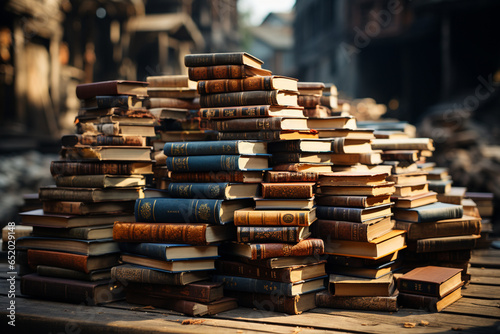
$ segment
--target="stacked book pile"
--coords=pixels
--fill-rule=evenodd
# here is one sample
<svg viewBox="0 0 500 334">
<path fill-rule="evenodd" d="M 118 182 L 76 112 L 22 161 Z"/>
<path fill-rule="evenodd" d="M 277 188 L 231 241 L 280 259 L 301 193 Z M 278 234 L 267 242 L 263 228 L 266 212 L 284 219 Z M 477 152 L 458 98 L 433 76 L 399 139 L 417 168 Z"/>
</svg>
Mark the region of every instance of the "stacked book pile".
<svg viewBox="0 0 500 334">
<path fill-rule="evenodd" d="M 395 139 L 414 138 L 416 135 L 416 127 L 408 122 L 395 119 L 379 119 L 375 120 L 358 120 L 358 127 L 363 128 L 373 129 L 375 134 L 376 138 L 383 139 Z M 378 112 L 377 116 L 379 117 L 382 115 Z M 359 114 L 359 111 L 355 114 Z M 373 105 L 376 106 L 381 106 L 379 105 Z"/>
<path fill-rule="evenodd" d="M 325 96 L 323 99 L 323 93 L 326 88 L 324 83 L 320 82 L 298 82 L 298 104 L 304 108 L 304 115 L 307 117 L 316 118 L 329 117 L 331 112 L 331 108 L 329 106 L 337 104 L 336 96 Z M 321 104 L 322 101 L 325 105 Z"/>
<path fill-rule="evenodd" d="M 33 226 L 33 236 L 19 239 L 17 247 L 27 249 L 27 262 L 38 273 L 24 276 L 21 283 L 21 293 L 43 298 L 51 298 L 71 302 L 97 304 L 122 297 L 110 279 L 111 268 L 118 263 L 119 251 L 118 244 L 112 240 L 112 225 L 115 220 L 133 221 L 134 204 L 136 199 L 143 197 L 143 189 L 146 183 L 144 174 L 152 174 L 151 147 L 146 146 L 146 136 L 154 135 L 153 118 L 141 105 L 146 93 L 147 82 L 110 81 L 79 85 L 76 94 L 82 101 L 82 109 L 77 117 L 78 135 L 63 136 L 62 159 L 51 163 L 51 171 L 57 186 L 42 187 L 38 192 L 44 209 L 21 213 L 22 224 Z"/>
<path fill-rule="evenodd" d="M 491 244 L 492 240 L 489 235 L 490 233 L 494 233 L 494 227 L 492 223 L 492 219 L 494 212 L 494 207 L 493 203 L 494 197 L 493 193 L 479 192 L 466 192 L 462 203 L 465 213 L 471 216 L 476 216 L 481 217 L 481 237 L 476 244 L 476 248 L 489 248 Z"/>
</svg>

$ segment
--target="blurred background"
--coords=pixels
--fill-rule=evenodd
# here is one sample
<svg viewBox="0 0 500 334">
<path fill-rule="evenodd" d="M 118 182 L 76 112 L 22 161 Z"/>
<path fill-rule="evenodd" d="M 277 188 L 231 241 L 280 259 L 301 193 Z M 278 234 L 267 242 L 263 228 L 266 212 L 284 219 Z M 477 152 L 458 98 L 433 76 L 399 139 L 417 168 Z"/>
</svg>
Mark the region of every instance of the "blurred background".
<svg viewBox="0 0 500 334">
<path fill-rule="evenodd" d="M 417 126 L 418 135 L 433 138 L 437 149 L 433 158 L 439 166 L 449 167 L 455 186 L 467 186 L 469 191 L 493 192 L 500 199 L 500 53 L 499 32 L 500 0 L 282 0 L 276 1 L 222 0 L 8 0 L 3 2 L 0 17 L 0 166 L 0 222 L 15 221 L 18 207 L 23 204 L 23 194 L 36 193 L 41 185 L 53 184 L 49 169 L 50 160 L 57 160 L 61 135 L 74 132 L 74 121 L 79 105 L 75 92 L 76 85 L 85 82 L 119 79 L 142 80 L 151 75 L 188 73 L 182 61 L 188 53 L 246 51 L 263 60 L 266 69 L 304 81 L 317 81 L 336 84 L 342 98 L 351 99 L 369 97 L 388 108 L 385 116 L 409 121 Z"/>
</svg>

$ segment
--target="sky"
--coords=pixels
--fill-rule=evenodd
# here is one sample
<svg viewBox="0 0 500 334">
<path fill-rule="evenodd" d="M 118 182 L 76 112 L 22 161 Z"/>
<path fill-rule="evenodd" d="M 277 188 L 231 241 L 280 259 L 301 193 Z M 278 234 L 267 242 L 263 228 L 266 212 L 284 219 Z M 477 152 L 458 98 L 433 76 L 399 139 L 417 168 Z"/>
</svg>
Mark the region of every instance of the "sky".
<svg viewBox="0 0 500 334">
<path fill-rule="evenodd" d="M 243 12 L 247 11 L 250 12 L 250 25 L 259 25 L 269 12 L 286 12 L 291 10 L 295 4 L 295 0 L 238 0 L 238 9 Z"/>
</svg>

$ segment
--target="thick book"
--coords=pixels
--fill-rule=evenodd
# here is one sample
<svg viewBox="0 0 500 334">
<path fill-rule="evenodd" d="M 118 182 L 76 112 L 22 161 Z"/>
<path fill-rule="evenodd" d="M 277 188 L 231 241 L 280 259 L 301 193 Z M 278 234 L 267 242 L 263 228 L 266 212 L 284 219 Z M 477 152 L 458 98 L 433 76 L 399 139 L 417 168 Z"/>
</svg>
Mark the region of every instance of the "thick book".
<svg viewBox="0 0 500 334">
<path fill-rule="evenodd" d="M 261 170 L 265 170 L 269 168 L 268 163 L 268 155 L 200 155 L 198 156 L 167 156 L 166 161 L 166 165 L 169 170 L 175 172 L 200 172 L 221 171 L 244 170 L 252 171 Z"/>
<path fill-rule="evenodd" d="M 424 295 L 412 294 L 400 292 L 398 296 L 398 303 L 402 306 L 406 308 L 419 309 L 423 309 L 427 310 L 431 312 L 439 312 L 448 306 L 459 300 L 462 296 L 462 288 L 457 288 L 446 296 L 442 298 L 433 297 Z"/>
<path fill-rule="evenodd" d="M 435 261 L 443 263 L 452 263 L 467 262 L 471 259 L 472 253 L 472 249 L 468 248 L 470 249 L 465 249 L 445 251 L 440 251 L 421 253 L 406 252 L 405 257 L 408 261 L 417 262 L 428 263 L 432 261 Z"/>
<path fill-rule="evenodd" d="M 230 243 L 223 245 L 222 252 L 255 260 L 259 260 L 287 256 L 318 256 L 324 253 L 324 244 L 322 239 L 309 238 L 301 241 L 295 244 L 281 243 Z"/>
<path fill-rule="evenodd" d="M 85 188 L 63 187 L 45 186 L 47 187 L 40 187 L 39 192 L 39 197 L 41 201 L 63 201 L 86 202 L 96 202 L 119 201 L 131 201 L 143 197 L 143 191 L 141 187 L 121 188 L 104 189 L 102 188 Z"/>
<path fill-rule="evenodd" d="M 90 226 L 111 224 L 118 219 L 122 219 L 125 221 L 134 221 L 134 216 L 130 214 L 102 215 L 87 216 L 73 215 L 64 215 L 43 213 L 43 209 L 38 209 L 20 213 L 22 225 L 50 227 L 64 228 Z"/>
<path fill-rule="evenodd" d="M 148 76 L 145 80 L 149 83 L 149 87 L 166 87 L 182 89 L 183 88 L 189 88 L 194 89 L 197 87 L 197 83 L 193 81 L 189 80 L 188 75 L 159 75 L 157 76 Z"/>
<path fill-rule="evenodd" d="M 52 161 L 50 167 L 50 171 L 53 176 L 58 175 L 94 175 L 98 174 L 121 175 L 144 174 L 152 174 L 152 162 L 94 162 L 72 161 Z"/>
<path fill-rule="evenodd" d="M 356 119 L 351 116 L 344 116 L 342 117 L 338 117 L 316 118 L 308 118 L 308 124 L 309 128 L 318 130 L 325 129 L 345 128 L 354 129 L 356 128 Z M 336 138 L 332 142 L 332 146 L 336 144 L 334 143 L 339 139 L 339 143 L 343 143 L 346 139 L 346 138 Z"/>
<path fill-rule="evenodd" d="M 321 174 L 318 180 L 319 186 L 362 186 L 360 185 L 373 186 L 387 183 L 385 182 L 388 175 L 384 173 L 328 173 L 324 174 Z"/>
<path fill-rule="evenodd" d="M 317 139 L 318 137 L 317 131 L 313 130 L 259 130 L 261 131 L 237 132 L 219 132 L 217 136 L 218 140 L 251 140 L 274 141 L 284 140 L 305 139 Z"/>
<path fill-rule="evenodd" d="M 315 183 L 303 182 L 299 182 L 295 183 L 261 183 L 262 197 L 267 199 L 272 198 L 310 198 L 314 196 L 314 189 Z"/>
<path fill-rule="evenodd" d="M 297 172 L 275 171 L 266 171 L 264 175 L 264 181 L 268 183 L 296 182 L 315 182 L 318 180 L 319 174 L 315 172 Z"/>
<path fill-rule="evenodd" d="M 226 291 L 225 295 L 230 297 L 237 298 L 239 306 L 265 311 L 285 313 L 291 315 L 296 315 L 315 308 L 316 306 L 316 293 L 314 292 L 289 297 L 284 295 L 265 294 L 240 291 Z"/>
<path fill-rule="evenodd" d="M 476 235 L 481 233 L 481 218 L 463 215 L 462 217 L 453 219 L 440 220 L 433 222 L 425 222 L 427 223 L 418 222 L 396 221 L 396 229 L 407 230 L 407 238 L 410 240 L 415 240 L 429 238 L 466 235 Z"/>
<path fill-rule="evenodd" d="M 123 213 L 132 214 L 134 209 L 135 201 L 118 201 L 96 202 L 67 201 L 57 200 L 44 200 L 42 203 L 42 208 L 44 213 L 60 214 L 67 215 L 90 215 L 111 213 L 115 214 L 119 214 Z"/>
<path fill-rule="evenodd" d="M 199 67 L 203 66 L 226 65 L 249 65 L 260 68 L 264 62 L 256 57 L 248 53 L 244 52 L 228 52 L 226 53 L 216 53 L 194 54 L 189 54 L 184 57 L 184 65 L 187 67 Z"/>
<path fill-rule="evenodd" d="M 261 171 L 212 171 L 208 172 L 170 172 L 170 178 L 172 182 L 181 182 L 204 183 L 212 182 L 221 183 L 227 182 L 234 183 L 259 183 L 263 181 L 263 172 Z"/>
<path fill-rule="evenodd" d="M 371 311 L 377 311 L 394 312 L 398 311 L 398 295 L 396 294 L 389 296 L 372 296 L 368 297 L 364 296 L 359 297 L 349 296 L 334 296 L 326 291 L 316 293 L 316 306 L 318 307 L 338 309 Z"/>
<path fill-rule="evenodd" d="M 209 279 L 209 271 L 191 271 L 175 273 L 168 272 L 127 264 L 111 267 L 111 277 L 116 280 L 126 285 L 125 282 L 152 284 L 183 285 Z"/>
<path fill-rule="evenodd" d="M 300 241 L 309 237 L 311 233 L 309 227 L 283 226 L 238 226 L 236 234 L 238 242 L 245 243 L 276 242 L 293 243 L 297 243 Z"/>
<path fill-rule="evenodd" d="M 283 117 L 304 118 L 304 115 L 302 107 L 290 106 L 255 105 L 251 106 L 235 106 L 215 108 L 201 108 L 199 112 L 200 119 L 215 120 L 224 120 L 246 118 L 269 117 Z"/>
<path fill-rule="evenodd" d="M 50 250 L 95 256 L 109 254 L 119 252 L 118 243 L 114 242 L 112 238 L 104 239 L 87 240 L 77 239 L 69 239 L 49 237 L 36 237 L 28 236 L 17 239 L 16 242 L 17 247 L 25 249 L 31 249 Z"/>
<path fill-rule="evenodd" d="M 273 171 L 299 172 L 305 172 L 324 173 L 331 172 L 333 163 L 287 163 L 285 164 L 277 165 L 273 166 Z"/>
<path fill-rule="evenodd" d="M 93 110 L 113 108 L 121 108 L 125 109 L 134 108 L 139 108 L 143 106 L 142 99 L 136 97 L 131 95 L 104 95 L 100 96 L 97 96 L 86 99 L 81 100 L 81 108 L 88 110 Z"/>
<path fill-rule="evenodd" d="M 226 200 L 248 198 L 253 198 L 259 196 L 260 192 L 260 188 L 258 184 L 254 183 L 249 183 L 245 184 L 239 183 L 187 183 L 173 182 L 168 185 L 168 193 L 173 198 L 184 198 L 215 199 L 221 199 Z"/>
<path fill-rule="evenodd" d="M 196 282 L 185 285 L 152 284 L 129 282 L 126 288 L 129 291 L 137 293 L 143 293 L 147 295 L 153 295 L 159 297 L 170 298 L 174 298 L 194 301 L 203 303 L 207 303 L 218 300 L 224 297 L 223 292 L 223 284 L 215 282 L 204 281 L 200 282 Z"/>
<path fill-rule="evenodd" d="M 428 192 L 423 194 L 412 196 L 408 196 L 406 197 L 394 196 L 390 198 L 395 202 L 394 208 L 402 208 L 407 209 L 419 207 L 425 205 L 434 203 L 438 201 L 437 197 L 437 193 L 433 192 Z"/>
<path fill-rule="evenodd" d="M 144 103 L 147 108 L 153 109 L 164 108 L 189 109 L 194 110 L 200 108 L 199 99 L 191 99 L 169 98 L 150 98 Z"/>
<path fill-rule="evenodd" d="M 395 291 L 396 284 L 395 284 L 393 275 L 389 273 L 390 274 L 374 279 L 353 277 L 341 275 L 335 275 L 333 274 L 329 275 L 329 280 L 328 289 L 331 294 L 337 296 L 351 296 L 368 297 L 383 296 L 388 297 L 393 295 Z"/>
<path fill-rule="evenodd" d="M 188 72 L 189 79 L 195 81 L 205 80 L 222 79 L 238 79 L 250 77 L 255 76 L 268 76 L 272 74 L 272 72 L 264 69 L 255 67 L 248 65 L 215 65 L 211 66 L 189 67 Z"/>
<path fill-rule="evenodd" d="M 188 271 L 209 270 L 213 270 L 215 267 L 214 262 L 214 258 L 210 259 L 211 258 L 195 259 L 184 260 L 168 261 L 154 259 L 144 256 L 125 253 L 121 255 L 121 262 L 145 267 L 152 268 L 175 273 Z"/>
<path fill-rule="evenodd" d="M 321 130 L 320 133 L 326 138 L 333 138 L 340 137 L 348 139 L 354 139 L 369 140 L 375 138 L 374 134 L 374 130 L 370 129 L 354 129 L 336 128 L 338 129 Z"/>
<path fill-rule="evenodd" d="M 66 135 L 61 138 L 61 142 L 62 146 L 88 145 L 93 146 L 146 146 L 146 141 L 144 137 L 138 136 L 117 136 L 95 135 L 85 135 L 76 134 L 72 135 Z"/>
<path fill-rule="evenodd" d="M 286 152 L 280 152 L 278 153 L 273 153 L 269 160 L 270 165 L 279 165 L 289 163 L 299 163 L 303 162 L 308 163 L 331 163 L 331 153 L 308 153 Z"/>
<path fill-rule="evenodd" d="M 345 138 L 332 138 L 332 151 L 337 154 L 358 154 L 371 153 L 372 149 L 370 144 L 370 140 L 347 139 Z M 310 128 L 313 129 L 315 128 Z"/>
<path fill-rule="evenodd" d="M 102 280 L 94 282 L 90 282 L 71 279 L 41 276 L 37 274 L 28 274 L 21 277 L 21 294 L 32 296 L 43 299 L 49 299 L 78 304 L 83 303 L 90 305 L 96 305 L 119 300 L 124 298 L 123 287 L 116 282 L 108 280 Z"/>
<path fill-rule="evenodd" d="M 259 90 L 276 90 L 297 91 L 297 79 L 281 76 L 256 76 L 242 79 L 232 79 L 206 80 L 198 81 L 197 89 L 199 94 L 210 94 L 230 92 L 252 91 Z"/>
<path fill-rule="evenodd" d="M 75 146 L 73 147 L 63 147 L 61 150 L 61 156 L 66 160 L 75 160 L 98 161 L 126 161 L 130 162 L 135 161 L 142 161 L 146 162 L 151 161 L 151 147 L 147 146 Z"/>
<path fill-rule="evenodd" d="M 93 98 L 97 96 L 108 95 L 126 95 L 143 96 L 147 96 L 147 89 L 148 83 L 146 82 L 133 81 L 121 80 L 115 80 L 113 81 L 106 81 L 89 83 L 85 84 L 81 84 L 77 85 L 76 90 L 77 98 L 82 99 L 88 99 Z"/>
<path fill-rule="evenodd" d="M 404 185 L 395 185 L 395 191 L 393 192 L 393 196 L 400 197 L 408 197 L 421 195 L 426 194 L 430 191 L 429 190 L 428 183 L 420 183 L 422 184 Z"/>
<path fill-rule="evenodd" d="M 382 160 L 387 161 L 403 161 L 407 163 L 413 163 L 418 161 L 419 157 L 419 151 L 417 150 L 386 150 L 381 154 Z"/>
<path fill-rule="evenodd" d="M 207 258 L 213 258 L 218 256 L 218 247 L 214 245 L 197 245 L 181 244 L 159 243 L 144 242 L 142 243 L 120 242 L 119 247 L 121 252 L 150 257 L 150 258 L 168 261 Z"/>
<path fill-rule="evenodd" d="M 267 105 L 293 106 L 297 106 L 297 93 L 286 91 L 271 90 L 273 91 L 257 91 L 235 92 L 224 93 L 205 95 L 200 96 L 200 104 L 202 108 L 226 107 L 231 106 Z M 308 124 L 304 125 L 308 128 Z"/>
<path fill-rule="evenodd" d="M 324 261 L 308 265 L 298 265 L 277 269 L 272 269 L 241 262 L 239 261 L 217 260 L 216 263 L 216 273 L 223 275 L 238 276 L 287 283 L 292 283 L 325 276 L 325 265 Z"/>
<path fill-rule="evenodd" d="M 82 175 L 66 176 L 56 175 L 54 178 L 57 187 L 67 187 L 90 188 L 114 188 L 133 187 L 146 186 L 145 176 L 141 175 L 130 175 L 126 176 L 118 175 Z"/>
<path fill-rule="evenodd" d="M 208 125 L 211 129 L 222 132 L 229 132 L 271 130 L 309 130 L 306 118 L 294 118 L 272 117 L 267 118 L 247 118 L 213 121 Z"/>
<path fill-rule="evenodd" d="M 322 195 L 340 195 L 363 196 L 367 196 L 392 195 L 395 191 L 395 187 L 393 182 L 387 182 L 374 185 L 357 185 L 345 186 L 341 185 L 337 186 L 333 185 L 327 186 L 323 186 L 319 187 L 319 193 Z"/>
<path fill-rule="evenodd" d="M 53 266 L 63 268 L 79 271 L 85 273 L 89 273 L 95 270 L 110 268 L 118 264 L 119 257 L 119 253 L 108 254 L 96 256 L 92 256 L 59 251 L 36 249 L 28 249 L 27 253 L 28 263 L 30 267 L 35 268 L 39 265 Z"/>
<path fill-rule="evenodd" d="M 134 223 L 124 222 L 115 222 L 113 228 L 113 240 L 121 242 L 144 242 L 167 243 L 181 243 L 195 245 L 205 245 L 226 240 L 231 240 L 234 236 L 234 230 L 225 226 L 196 223 L 156 223 L 152 222 L 144 223 L 138 222 Z"/>
<path fill-rule="evenodd" d="M 444 194 L 449 192 L 452 188 L 453 181 L 451 180 L 429 180 L 428 183 L 429 190 L 437 192 L 439 194 Z"/>
<path fill-rule="evenodd" d="M 317 254 L 313 256 L 309 255 L 299 256 L 281 256 L 272 258 L 257 260 L 253 260 L 249 258 L 240 256 L 236 256 L 230 253 L 224 253 L 224 259 L 228 259 L 264 268 L 275 269 L 280 269 L 287 268 L 295 266 L 310 265 L 326 260 L 327 256 Z"/>
<path fill-rule="evenodd" d="M 234 225 L 239 226 L 310 226 L 316 219 L 316 209 L 306 210 L 256 210 L 253 208 L 246 208 L 242 209 L 234 210 Z"/>
<path fill-rule="evenodd" d="M 463 207 L 459 205 L 450 204 L 438 202 L 414 208 L 406 209 L 394 208 L 394 218 L 398 220 L 416 222 L 422 223 L 439 221 L 440 220 L 461 218 L 463 214 Z"/>
<path fill-rule="evenodd" d="M 387 180 L 390 181 L 394 182 L 399 185 L 406 185 L 419 184 L 427 182 L 427 174 L 428 173 L 419 171 L 420 172 L 413 172 L 401 174 L 393 174 L 388 177 Z"/>
<path fill-rule="evenodd" d="M 298 105 L 308 109 L 316 109 L 320 103 L 321 97 L 322 96 L 306 95 L 302 95 L 302 94 L 298 96 Z"/>
<path fill-rule="evenodd" d="M 309 198 L 278 198 L 274 199 L 254 198 L 256 210 L 268 210 L 272 209 L 283 210 L 309 210 L 313 209 L 316 205 L 314 197 Z"/>
<path fill-rule="evenodd" d="M 367 208 L 343 207 L 323 206 L 319 205 L 316 209 L 317 213 L 317 218 L 325 220 L 334 220 L 349 221 L 361 223 L 375 218 L 379 218 L 386 217 L 392 214 L 391 209 L 392 204 L 386 204 Z"/>
<path fill-rule="evenodd" d="M 401 139 L 403 138 L 391 139 L 377 139 L 372 140 L 372 145 L 373 149 L 388 150 L 427 150 L 434 151 L 433 139 L 429 138 L 409 138 Z"/>
<path fill-rule="evenodd" d="M 33 236 L 44 237 L 52 237 L 74 239 L 82 239 L 86 240 L 99 239 L 112 238 L 112 231 L 113 225 L 101 225 L 84 227 L 64 228 L 57 228 L 38 226 L 34 226 L 32 234 Z"/>
<path fill-rule="evenodd" d="M 376 218 L 359 223 L 358 222 L 334 220 L 325 220 L 319 219 L 313 226 L 313 234 L 317 237 L 345 240 L 360 241 L 364 241 L 368 242 L 372 240 L 388 233 L 394 228 L 394 221 L 392 221 L 390 217 L 385 217 L 383 218 Z"/>
<path fill-rule="evenodd" d="M 158 87 L 148 87 L 147 91 L 150 98 L 184 98 L 189 99 L 189 98 L 193 99 L 198 97 L 199 95 L 196 88 L 184 88 Z"/>
<path fill-rule="evenodd" d="M 40 276 L 55 277 L 71 279 L 85 281 L 92 281 L 92 282 L 111 278 L 111 268 L 96 270 L 92 271 L 88 273 L 84 273 L 80 271 L 64 268 L 53 266 L 39 265 L 36 267 L 36 271 Z"/>
<path fill-rule="evenodd" d="M 433 266 L 417 267 L 398 278 L 398 288 L 399 292 L 426 295 L 441 298 L 462 285 L 461 275 L 462 269 Z"/>
<path fill-rule="evenodd" d="M 414 252 L 418 253 L 435 252 L 441 252 L 454 250 L 469 249 L 473 249 L 475 246 L 477 241 L 480 237 L 479 233 L 478 235 L 468 235 L 454 236 L 444 237 L 428 238 L 408 241 L 408 250 Z"/>
<path fill-rule="evenodd" d="M 228 140 L 226 141 L 203 141 L 181 142 L 166 142 L 163 149 L 164 154 L 168 156 L 191 156 L 222 155 L 242 155 L 267 154 L 266 143 L 255 141 Z"/>
<path fill-rule="evenodd" d="M 379 268 L 384 266 L 397 260 L 400 255 L 399 251 L 390 253 L 383 257 L 376 259 L 364 258 L 354 257 L 339 255 L 328 255 L 328 268 L 346 267 L 357 268 Z"/>
<path fill-rule="evenodd" d="M 391 194 L 384 194 L 386 195 L 372 196 L 343 195 L 334 195 L 316 196 L 316 203 L 323 206 L 344 207 L 352 207 L 365 208 L 388 204 L 392 203 L 391 202 Z"/>
<path fill-rule="evenodd" d="M 338 265 L 333 262 L 328 261 L 326 268 L 327 273 L 348 276 L 352 277 L 365 278 L 376 279 L 387 275 L 395 272 L 403 268 L 403 264 L 401 260 L 393 260 L 383 264 L 374 266 L 363 266 L 359 267 L 351 266 L 346 266 Z"/>
<path fill-rule="evenodd" d="M 325 289 L 325 281 L 326 275 L 311 279 L 292 283 L 276 282 L 262 279 L 216 274 L 212 276 L 212 281 L 217 282 L 224 283 L 224 289 L 227 290 L 251 292 L 255 293 L 274 294 L 289 296 L 294 296 Z"/>
<path fill-rule="evenodd" d="M 225 200 L 207 199 L 172 198 L 145 198 L 136 200 L 135 213 L 136 222 L 192 223 L 225 224 L 233 222 L 234 218 L 234 211 L 240 209 L 253 206 L 253 199 Z"/>
<path fill-rule="evenodd" d="M 268 153 L 289 152 L 293 152 L 326 153 L 331 153 L 332 151 L 331 140 L 319 139 L 298 139 L 294 140 L 280 141 L 269 143 L 268 146 Z"/>
</svg>

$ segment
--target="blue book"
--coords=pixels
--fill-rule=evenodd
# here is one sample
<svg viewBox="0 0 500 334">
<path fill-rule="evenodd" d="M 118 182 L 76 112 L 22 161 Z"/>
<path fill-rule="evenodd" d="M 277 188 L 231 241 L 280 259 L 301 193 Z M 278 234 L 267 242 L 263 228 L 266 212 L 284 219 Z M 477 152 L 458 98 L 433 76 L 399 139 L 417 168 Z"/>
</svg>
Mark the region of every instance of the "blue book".
<svg viewBox="0 0 500 334">
<path fill-rule="evenodd" d="M 463 215 L 463 209 L 462 205 L 458 205 L 439 202 L 436 202 L 431 204 L 409 209 L 394 208 L 394 218 L 398 220 L 414 222 L 432 222 L 449 219 L 461 218 Z"/>
<path fill-rule="evenodd" d="M 153 243 L 119 243 L 120 252 L 146 256 L 150 258 L 168 261 L 208 258 L 214 258 L 218 256 L 218 245 L 202 246 L 197 246 L 185 244 L 154 243 Z"/>
<path fill-rule="evenodd" d="M 210 155 L 188 156 L 167 156 L 166 163 L 168 170 L 175 172 L 209 172 L 241 170 L 242 171 L 255 171 L 270 170 L 268 162 L 269 154 L 262 154 L 258 155 Z"/>
<path fill-rule="evenodd" d="M 212 281 L 217 282 L 223 282 L 225 290 L 250 292 L 268 294 L 282 296 L 295 296 L 314 291 L 319 291 L 325 289 L 325 280 L 328 276 L 326 275 L 307 280 L 291 283 L 276 282 L 272 281 L 252 278 L 223 275 L 212 275 Z"/>
<path fill-rule="evenodd" d="M 171 197 L 178 198 L 191 198 L 214 199 L 228 199 L 249 198 L 253 198 L 259 196 L 260 184 L 256 183 L 255 184 L 229 183 L 197 183 L 171 182 L 168 187 L 168 192 Z"/>
<path fill-rule="evenodd" d="M 167 142 L 164 146 L 164 154 L 167 156 L 182 156 L 205 155 L 242 155 L 267 154 L 267 143 L 262 141 L 227 140 L 222 140 L 220 141 L 202 141 L 180 142 Z"/>
</svg>

